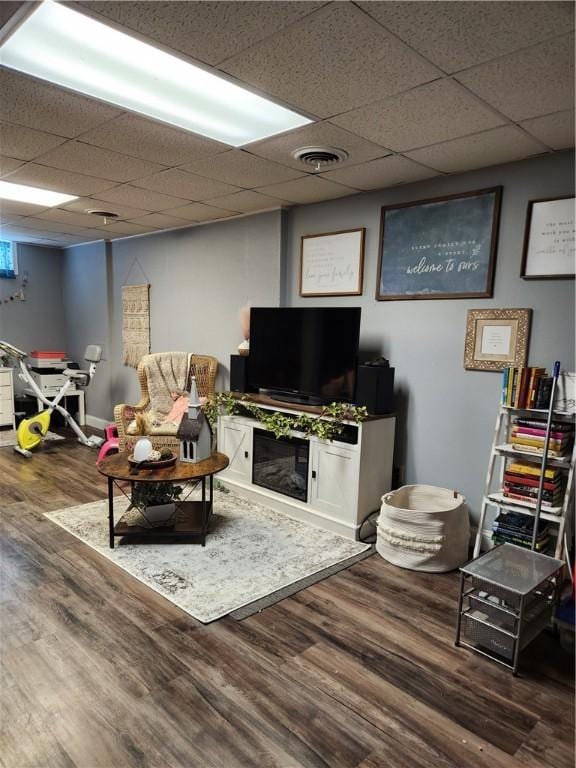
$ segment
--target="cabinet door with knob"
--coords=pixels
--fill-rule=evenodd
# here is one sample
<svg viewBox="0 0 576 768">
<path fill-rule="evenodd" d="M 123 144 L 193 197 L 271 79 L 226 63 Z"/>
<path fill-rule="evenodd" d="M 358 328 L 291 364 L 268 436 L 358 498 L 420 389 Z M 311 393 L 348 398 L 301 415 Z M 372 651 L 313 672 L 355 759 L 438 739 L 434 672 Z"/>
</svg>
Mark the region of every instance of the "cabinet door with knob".
<svg viewBox="0 0 576 768">
<path fill-rule="evenodd" d="M 325 443 L 318 441 L 311 442 L 310 497 L 310 503 L 313 508 L 336 519 L 345 519 L 351 517 L 351 511 L 355 510 L 357 502 L 358 468 L 359 455 L 357 450 L 344 447 L 336 443 Z"/>
<path fill-rule="evenodd" d="M 251 483 L 252 473 L 252 453 L 253 431 L 252 426 L 245 425 L 230 419 L 220 421 L 219 432 L 219 440 L 220 450 L 229 457 L 230 462 L 226 472 L 227 476 L 244 483 Z"/>
</svg>

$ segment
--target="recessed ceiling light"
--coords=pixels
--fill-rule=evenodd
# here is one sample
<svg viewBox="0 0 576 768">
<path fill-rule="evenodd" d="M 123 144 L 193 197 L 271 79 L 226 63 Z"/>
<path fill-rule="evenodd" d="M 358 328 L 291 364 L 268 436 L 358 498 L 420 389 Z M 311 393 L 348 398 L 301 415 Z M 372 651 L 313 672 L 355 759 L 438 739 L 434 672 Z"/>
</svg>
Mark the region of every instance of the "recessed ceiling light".
<svg viewBox="0 0 576 768">
<path fill-rule="evenodd" d="M 255 94 L 227 80 L 83 14 L 49 0 L 44 0 L 0 47 L 0 64 L 121 107 L 234 146 L 239 146 L 311 123 L 310 119 Z"/>
<path fill-rule="evenodd" d="M 35 187 L 0 181 L 0 199 L 4 199 L 27 203 L 49 207 L 53 207 L 77 199 L 77 196 L 60 193 Z"/>
</svg>

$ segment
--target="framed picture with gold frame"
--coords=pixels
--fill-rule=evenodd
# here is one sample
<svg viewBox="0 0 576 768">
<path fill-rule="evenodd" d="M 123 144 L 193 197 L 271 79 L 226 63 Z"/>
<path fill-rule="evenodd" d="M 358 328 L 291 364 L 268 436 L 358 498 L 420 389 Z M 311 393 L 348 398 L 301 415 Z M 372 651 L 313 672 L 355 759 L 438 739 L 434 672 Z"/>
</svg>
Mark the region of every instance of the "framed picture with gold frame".
<svg viewBox="0 0 576 768">
<path fill-rule="evenodd" d="M 532 310 L 527 308 L 468 310 L 464 358 L 464 366 L 466 370 L 501 371 L 506 367 L 521 367 L 526 365 L 527 360 Z"/>
</svg>

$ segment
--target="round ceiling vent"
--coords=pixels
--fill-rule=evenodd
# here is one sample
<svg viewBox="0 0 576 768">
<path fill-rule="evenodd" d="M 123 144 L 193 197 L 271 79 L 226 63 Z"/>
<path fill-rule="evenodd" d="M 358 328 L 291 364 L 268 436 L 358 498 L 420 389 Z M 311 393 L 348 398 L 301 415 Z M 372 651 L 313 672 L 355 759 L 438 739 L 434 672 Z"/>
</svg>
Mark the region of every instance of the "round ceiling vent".
<svg viewBox="0 0 576 768">
<path fill-rule="evenodd" d="M 106 224 L 110 221 L 113 221 L 119 219 L 119 214 L 112 212 L 93 209 L 87 209 L 85 212 L 88 214 L 96 216 L 104 219 L 104 224 Z"/>
<path fill-rule="evenodd" d="M 348 158 L 348 154 L 345 150 L 337 148 L 325 146 L 310 146 L 298 148 L 292 152 L 292 157 L 309 166 L 313 166 L 314 170 L 318 171 L 327 167 L 335 166 Z"/>
</svg>

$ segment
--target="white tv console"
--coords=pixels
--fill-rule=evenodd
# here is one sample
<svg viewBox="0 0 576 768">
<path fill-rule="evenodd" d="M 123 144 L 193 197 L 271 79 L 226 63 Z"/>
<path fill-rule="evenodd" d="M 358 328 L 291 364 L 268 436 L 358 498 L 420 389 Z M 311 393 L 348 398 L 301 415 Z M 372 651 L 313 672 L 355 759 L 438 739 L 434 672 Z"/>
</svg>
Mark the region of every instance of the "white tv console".
<svg viewBox="0 0 576 768">
<path fill-rule="evenodd" d="M 262 436 L 263 425 L 248 415 L 220 415 L 218 422 L 218 449 L 229 457 L 229 467 L 217 476 L 223 484 L 238 494 L 293 517 L 357 540 L 361 524 L 369 514 L 380 508 L 381 498 L 391 487 L 395 423 L 395 415 L 371 416 L 362 423 L 347 422 L 347 435 L 329 442 L 313 436 L 304 441 L 302 434 L 295 432 L 291 435 L 307 443 L 307 469 L 301 456 L 303 491 L 306 499 L 294 498 L 254 482 L 254 459 L 255 437 Z M 281 403 L 262 396 L 253 395 L 249 398 L 263 408 L 295 415 L 299 412 L 319 412 L 316 408 Z"/>
</svg>

